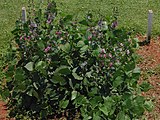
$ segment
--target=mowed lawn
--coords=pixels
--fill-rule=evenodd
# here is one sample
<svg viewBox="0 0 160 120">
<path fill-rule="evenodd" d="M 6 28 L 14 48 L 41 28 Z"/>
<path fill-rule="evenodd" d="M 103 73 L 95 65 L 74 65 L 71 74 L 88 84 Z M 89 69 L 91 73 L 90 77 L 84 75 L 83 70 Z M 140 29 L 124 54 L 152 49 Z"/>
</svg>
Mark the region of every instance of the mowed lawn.
<svg viewBox="0 0 160 120">
<path fill-rule="evenodd" d="M 75 17 L 82 18 L 86 16 L 84 15 L 88 12 L 86 11 L 91 11 L 94 15 L 95 18 L 99 18 L 101 16 L 109 16 L 113 14 L 113 8 L 116 8 L 118 13 L 119 27 L 122 27 L 136 30 L 136 32 L 139 32 L 144 34 L 146 33 L 147 25 L 147 14 L 149 9 L 152 9 L 154 13 L 153 34 L 155 35 L 159 35 L 160 33 L 160 1 L 158 0 L 55 0 L 57 3 L 58 9 L 64 13 L 69 14 L 73 14 L 77 16 Z M 7 47 L 8 47 L 10 41 L 13 36 L 12 36 L 11 32 L 14 28 L 14 24 L 16 20 L 21 14 L 21 7 L 23 6 L 27 6 L 27 1 L 29 0 L 0 0 L 0 55 L 5 52 Z M 46 1 L 48 0 L 44 0 L 42 1 Z M 40 0 L 35 0 L 38 1 Z"/>
</svg>

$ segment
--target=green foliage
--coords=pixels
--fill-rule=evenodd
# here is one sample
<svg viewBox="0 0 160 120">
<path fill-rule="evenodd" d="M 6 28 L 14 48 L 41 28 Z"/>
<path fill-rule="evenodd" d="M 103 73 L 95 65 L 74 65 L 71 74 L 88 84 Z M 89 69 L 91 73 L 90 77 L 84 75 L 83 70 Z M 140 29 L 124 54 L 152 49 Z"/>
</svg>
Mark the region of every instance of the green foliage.
<svg viewBox="0 0 160 120">
<path fill-rule="evenodd" d="M 136 67 L 136 63 L 134 50 L 137 46 L 137 40 L 129 36 L 125 30 L 116 28 L 117 22 L 114 18 L 106 19 L 108 20 L 102 19 L 98 21 L 94 21 L 90 12 L 84 21 L 75 21 L 71 15 L 68 15 L 59 19 L 56 19 L 57 11 L 55 1 L 48 4 L 45 13 L 40 15 L 40 11 L 38 10 L 36 16 L 32 16 L 25 24 L 20 21 L 17 21 L 16 29 L 13 32 L 17 48 L 11 51 L 12 55 L 8 63 L 8 68 L 5 73 L 6 85 L 1 87 L 2 95 L 3 98 L 9 98 L 8 106 L 10 110 L 10 116 L 20 119 L 22 115 L 34 119 L 45 119 L 65 117 L 72 119 L 76 117 L 79 112 L 80 114 L 79 119 L 90 120 L 88 119 L 99 120 L 126 120 L 139 118 L 144 113 L 145 109 L 150 110 L 152 108 L 148 106 L 152 103 L 146 101 L 143 97 L 138 94 L 141 89 L 146 90 L 145 88 L 146 84 L 140 87 L 137 83 L 137 81 L 140 75 L 140 70 Z"/>
</svg>

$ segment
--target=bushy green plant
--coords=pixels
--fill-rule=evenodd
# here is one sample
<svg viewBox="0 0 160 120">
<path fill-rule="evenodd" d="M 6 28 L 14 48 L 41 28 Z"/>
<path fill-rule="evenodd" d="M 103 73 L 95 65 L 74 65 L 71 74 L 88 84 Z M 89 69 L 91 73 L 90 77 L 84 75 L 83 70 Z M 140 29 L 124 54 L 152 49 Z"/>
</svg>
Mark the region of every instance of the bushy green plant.
<svg viewBox="0 0 160 120">
<path fill-rule="evenodd" d="M 9 55 L 9 60 L 7 68 L 5 72 L 5 80 L 6 84 L 1 87 L 2 97 L 4 98 L 8 98 L 8 107 L 10 110 L 10 116 L 18 119 L 22 119 L 22 116 L 27 116 L 32 119 L 41 119 L 58 118 L 63 117 L 69 119 L 74 119 L 74 118 L 87 120 L 91 119 L 96 120 L 127 120 L 139 118 L 144 113 L 145 109 L 151 110 L 150 106 L 151 102 L 147 102 L 144 97 L 140 96 L 141 88 L 137 83 L 140 75 L 140 70 L 136 66 L 135 61 L 136 57 L 134 50 L 137 46 L 137 39 L 132 39 L 124 29 L 116 29 L 117 24 L 117 20 L 111 18 L 106 20 L 102 19 L 96 22 L 92 19 L 92 15 L 89 13 L 85 19 L 79 22 L 80 21 L 73 20 L 73 16 L 69 15 L 56 19 L 57 11 L 55 1 L 48 4 L 45 14 L 42 14 L 42 10 L 37 11 L 34 20 L 32 16 L 25 24 L 20 20 L 16 22 L 16 28 L 13 32 L 15 39 L 16 45 L 12 46 L 11 52 Z"/>
</svg>

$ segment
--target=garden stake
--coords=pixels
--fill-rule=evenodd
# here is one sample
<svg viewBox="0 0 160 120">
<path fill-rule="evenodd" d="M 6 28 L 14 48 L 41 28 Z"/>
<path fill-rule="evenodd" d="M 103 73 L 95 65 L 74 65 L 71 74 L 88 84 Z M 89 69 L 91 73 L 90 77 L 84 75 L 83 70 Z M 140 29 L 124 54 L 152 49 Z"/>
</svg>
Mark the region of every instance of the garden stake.
<svg viewBox="0 0 160 120">
<path fill-rule="evenodd" d="M 22 23 L 25 23 L 27 20 L 26 8 L 24 7 L 22 7 Z"/>
<path fill-rule="evenodd" d="M 148 12 L 148 26 L 147 35 L 147 39 L 145 41 L 139 42 L 140 47 L 141 46 L 150 44 L 151 36 L 152 24 L 153 12 L 154 11 L 150 10 Z"/>
<path fill-rule="evenodd" d="M 154 11 L 150 10 L 148 12 L 148 27 L 147 40 L 146 39 L 147 43 L 150 43 L 151 35 L 152 24 L 153 12 Z"/>
</svg>

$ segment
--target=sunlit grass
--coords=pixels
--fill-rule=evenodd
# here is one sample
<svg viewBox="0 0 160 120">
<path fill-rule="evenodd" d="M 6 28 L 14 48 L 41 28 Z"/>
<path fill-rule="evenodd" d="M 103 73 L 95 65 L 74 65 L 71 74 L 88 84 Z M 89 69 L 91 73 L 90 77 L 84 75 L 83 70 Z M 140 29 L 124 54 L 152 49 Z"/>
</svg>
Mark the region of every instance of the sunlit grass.
<svg viewBox="0 0 160 120">
<path fill-rule="evenodd" d="M 156 0 L 105 0 L 55 0 L 57 3 L 58 9 L 67 14 L 74 14 L 79 18 L 85 17 L 85 14 L 89 11 L 93 13 L 95 18 L 97 18 L 101 16 L 109 16 L 113 14 L 113 8 L 117 8 L 117 11 L 119 23 L 119 27 L 123 27 L 133 29 L 137 31 L 135 32 L 146 33 L 147 25 L 147 10 L 152 9 L 154 13 L 153 33 L 154 35 L 159 34 L 160 34 L 160 23 L 159 25 L 160 18 L 160 14 L 158 14 L 160 11 L 159 6 L 160 8 L 160 1 Z M 22 6 L 26 5 L 26 4 L 28 0 L 0 0 L 0 49 L 0 53 L 5 52 L 7 47 L 9 44 L 11 37 L 12 39 L 11 31 L 13 30 L 15 21 L 20 15 L 21 10 Z"/>
</svg>

